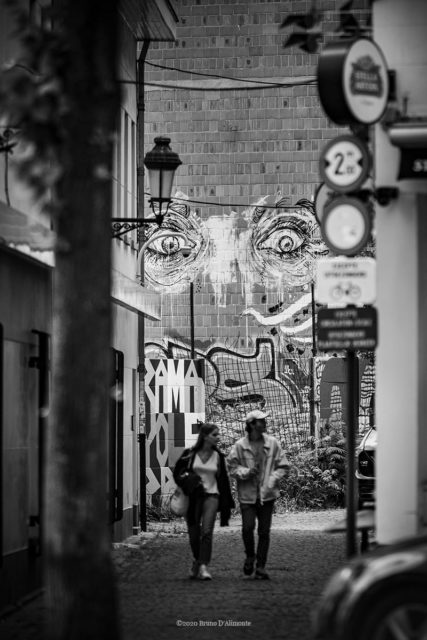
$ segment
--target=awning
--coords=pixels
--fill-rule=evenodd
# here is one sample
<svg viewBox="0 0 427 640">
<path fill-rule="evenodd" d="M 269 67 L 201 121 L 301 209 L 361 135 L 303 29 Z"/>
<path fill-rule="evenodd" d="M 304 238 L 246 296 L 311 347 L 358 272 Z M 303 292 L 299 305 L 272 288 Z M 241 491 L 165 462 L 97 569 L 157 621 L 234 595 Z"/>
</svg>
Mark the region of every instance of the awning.
<svg viewBox="0 0 427 640">
<path fill-rule="evenodd" d="M 49 266 L 53 266 L 54 262 L 54 250 L 56 239 L 56 234 L 50 229 L 30 216 L 10 207 L 4 203 L 0 201 L 0 242 L 10 248 L 27 255 Z"/>
<path fill-rule="evenodd" d="M 114 302 L 132 311 L 138 312 L 152 320 L 161 320 L 161 307 L 160 294 L 144 286 L 121 273 L 113 268 L 112 271 L 112 298 Z"/>
<path fill-rule="evenodd" d="M 178 17 L 172 5 L 171 0 L 121 0 L 120 5 L 120 11 L 134 34 L 137 40 L 164 41 L 176 41 L 176 26 L 178 22 Z"/>
</svg>

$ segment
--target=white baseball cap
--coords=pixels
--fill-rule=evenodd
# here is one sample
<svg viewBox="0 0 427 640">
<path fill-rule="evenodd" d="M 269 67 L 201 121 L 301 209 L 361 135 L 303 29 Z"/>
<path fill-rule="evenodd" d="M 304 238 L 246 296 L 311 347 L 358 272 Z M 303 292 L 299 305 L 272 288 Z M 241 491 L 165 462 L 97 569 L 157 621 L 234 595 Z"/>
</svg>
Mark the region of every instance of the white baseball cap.
<svg viewBox="0 0 427 640">
<path fill-rule="evenodd" d="M 258 409 L 256 409 L 251 411 L 247 414 L 245 419 L 247 423 L 256 420 L 261 420 L 266 418 L 269 417 L 269 413 L 266 413 Z"/>
</svg>

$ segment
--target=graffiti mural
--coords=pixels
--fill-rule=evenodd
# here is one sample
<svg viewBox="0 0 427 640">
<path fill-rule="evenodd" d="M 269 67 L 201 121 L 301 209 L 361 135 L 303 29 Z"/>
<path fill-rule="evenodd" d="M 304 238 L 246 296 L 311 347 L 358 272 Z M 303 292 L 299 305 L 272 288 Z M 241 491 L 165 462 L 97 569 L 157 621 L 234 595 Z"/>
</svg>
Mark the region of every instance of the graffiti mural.
<svg viewBox="0 0 427 640">
<path fill-rule="evenodd" d="M 313 392 L 319 431 L 329 425 L 341 432 L 345 432 L 347 400 L 347 383 L 345 359 L 336 357 L 319 357 L 315 359 L 314 374 L 312 378 L 306 356 L 284 357 L 277 349 L 272 339 L 258 339 L 253 354 L 243 354 L 235 350 L 214 345 L 205 351 L 197 351 L 197 357 L 205 360 L 206 419 L 217 422 L 220 428 L 222 444 L 227 447 L 243 434 L 245 413 L 254 408 L 260 408 L 270 413 L 269 428 L 279 438 L 285 447 L 298 443 L 303 444 L 310 435 L 310 396 Z M 375 369 L 370 359 L 359 358 L 359 428 L 361 433 L 373 420 L 372 408 L 375 386 Z M 146 347 L 148 353 L 159 358 L 178 358 L 189 357 L 188 348 L 185 344 L 168 341 L 166 346 L 149 342 Z"/>
<path fill-rule="evenodd" d="M 204 360 L 146 359 L 144 376 L 146 420 L 146 458 L 147 494 L 152 499 L 171 492 L 174 486 L 171 469 L 184 448 L 192 445 L 197 438 L 199 421 L 205 421 L 205 405 Z"/>
<path fill-rule="evenodd" d="M 316 260 L 329 253 L 322 239 L 311 201 L 301 199 L 292 206 L 279 198 L 262 197 L 250 207 L 203 216 L 203 210 L 192 207 L 184 193 L 177 193 L 160 230 L 152 230 L 144 266 L 147 280 L 162 293 L 162 317 L 161 336 L 146 334 L 146 358 L 188 361 L 190 357 L 189 281 L 194 283 L 194 346 L 196 358 L 205 362 L 206 418 L 219 424 L 222 444 L 227 448 L 244 431 L 244 416 L 251 408 L 261 408 L 270 413 L 269 426 L 285 447 L 306 442 L 310 435 L 319 435 L 324 425 L 336 425 L 345 430 L 346 383 L 342 380 L 331 385 L 329 379 L 330 367 L 327 356 L 313 358 L 313 343 L 317 306 L 314 296 Z M 369 414 L 374 388 L 373 366 L 361 363 L 361 425 Z M 191 249 L 182 254 L 183 240 L 173 234 L 178 232 L 185 234 Z M 163 234 L 170 230 L 170 237 Z"/>
</svg>

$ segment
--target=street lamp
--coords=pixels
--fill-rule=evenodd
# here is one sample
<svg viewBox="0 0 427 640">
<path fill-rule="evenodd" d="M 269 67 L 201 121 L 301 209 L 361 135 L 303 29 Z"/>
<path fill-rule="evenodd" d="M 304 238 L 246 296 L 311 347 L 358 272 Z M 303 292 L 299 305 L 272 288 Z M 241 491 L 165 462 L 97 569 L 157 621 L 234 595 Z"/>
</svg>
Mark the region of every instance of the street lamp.
<svg viewBox="0 0 427 640">
<path fill-rule="evenodd" d="M 176 170 L 182 163 L 177 153 L 173 152 L 169 146 L 170 138 L 164 137 L 158 137 L 154 139 L 155 145 L 153 149 L 145 154 L 144 163 L 147 168 L 150 187 L 151 197 L 149 201 L 155 217 L 147 218 L 112 218 L 112 222 L 113 238 L 116 238 L 130 231 L 132 231 L 146 224 L 155 223 L 160 227 L 167 211 L 168 206 L 171 201 L 171 194 L 174 176 Z M 163 204 L 166 204 L 165 212 L 162 211 Z"/>
<path fill-rule="evenodd" d="M 156 137 L 154 141 L 155 145 L 153 149 L 147 153 L 144 159 L 144 163 L 148 171 L 148 176 L 150 187 L 151 197 L 149 201 L 153 210 L 154 215 L 160 219 L 160 225 L 171 201 L 171 194 L 173 181 L 176 169 L 182 163 L 177 153 L 173 152 L 169 147 L 170 138 L 164 137 Z M 162 205 L 166 202 L 166 210 L 162 214 Z M 154 208 L 157 204 L 157 210 Z"/>
</svg>

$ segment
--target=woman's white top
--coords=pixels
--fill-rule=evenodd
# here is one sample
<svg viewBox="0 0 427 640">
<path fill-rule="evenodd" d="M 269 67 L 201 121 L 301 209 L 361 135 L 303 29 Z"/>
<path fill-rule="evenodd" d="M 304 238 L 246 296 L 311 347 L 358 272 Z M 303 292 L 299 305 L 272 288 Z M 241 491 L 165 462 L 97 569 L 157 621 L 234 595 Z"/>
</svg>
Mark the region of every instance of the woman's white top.
<svg viewBox="0 0 427 640">
<path fill-rule="evenodd" d="M 219 494 L 216 478 L 216 476 L 219 466 L 219 456 L 216 451 L 212 451 L 212 454 L 208 460 L 204 463 L 196 452 L 193 465 L 193 471 L 201 477 L 205 493 L 212 494 Z"/>
</svg>

